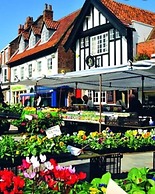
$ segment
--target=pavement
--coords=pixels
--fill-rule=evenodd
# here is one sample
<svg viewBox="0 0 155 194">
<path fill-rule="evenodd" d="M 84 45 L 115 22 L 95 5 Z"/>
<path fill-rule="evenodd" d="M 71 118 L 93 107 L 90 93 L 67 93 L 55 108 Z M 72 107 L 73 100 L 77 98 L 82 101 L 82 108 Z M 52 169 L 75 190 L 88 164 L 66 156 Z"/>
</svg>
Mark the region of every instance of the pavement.
<svg viewBox="0 0 155 194">
<path fill-rule="evenodd" d="M 138 168 L 147 167 L 150 169 L 153 169 L 153 152 L 136 152 L 134 153 L 125 153 L 123 154 L 123 158 L 121 160 L 121 173 L 126 172 L 128 172 L 131 168 L 136 167 Z M 71 165 L 76 168 L 76 172 L 80 172 L 81 171 L 87 173 L 87 177 L 86 180 L 89 181 L 91 180 L 90 175 L 90 159 L 84 159 L 82 160 L 76 160 L 60 163 L 60 165 L 67 166 Z M 94 173 L 97 173 L 94 171 L 93 169 Z M 95 176 L 96 178 L 96 175 Z"/>
</svg>

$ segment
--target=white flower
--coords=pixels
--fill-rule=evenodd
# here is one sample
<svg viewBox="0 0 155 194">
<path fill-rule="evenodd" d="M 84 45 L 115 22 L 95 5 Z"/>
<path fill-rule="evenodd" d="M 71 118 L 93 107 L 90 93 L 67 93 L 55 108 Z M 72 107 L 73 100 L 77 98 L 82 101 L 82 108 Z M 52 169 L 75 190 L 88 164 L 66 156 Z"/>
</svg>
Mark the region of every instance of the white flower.
<svg viewBox="0 0 155 194">
<path fill-rule="evenodd" d="M 40 159 L 42 163 L 46 161 L 46 155 L 44 155 L 40 154 Z"/>
<path fill-rule="evenodd" d="M 143 130 L 142 129 L 138 129 L 138 133 L 141 134 L 143 133 Z"/>
<path fill-rule="evenodd" d="M 48 161 L 44 163 L 44 165 L 48 170 L 52 170 L 54 168 L 52 164 Z"/>
<path fill-rule="evenodd" d="M 22 139 L 26 139 L 26 135 L 24 135 L 23 134 Z"/>
<path fill-rule="evenodd" d="M 28 157 L 26 157 L 26 161 L 29 163 L 31 163 L 30 158 Z"/>
<path fill-rule="evenodd" d="M 38 168 L 40 165 L 39 160 L 38 162 L 38 157 L 36 156 L 37 157 L 33 156 L 32 156 L 30 160 L 32 164 L 33 168 Z"/>
</svg>

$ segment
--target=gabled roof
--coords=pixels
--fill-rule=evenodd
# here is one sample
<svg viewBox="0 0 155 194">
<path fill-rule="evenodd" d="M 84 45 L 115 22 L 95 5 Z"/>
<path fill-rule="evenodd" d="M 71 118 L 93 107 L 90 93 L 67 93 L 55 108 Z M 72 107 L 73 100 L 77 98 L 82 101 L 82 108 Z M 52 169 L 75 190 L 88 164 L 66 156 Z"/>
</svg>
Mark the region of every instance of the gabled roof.
<svg viewBox="0 0 155 194">
<path fill-rule="evenodd" d="M 54 22 L 48 23 L 49 26 L 56 29 L 55 33 L 52 36 L 49 40 L 48 42 L 41 44 L 38 43 L 36 46 L 31 49 L 28 49 L 26 50 L 22 53 L 17 53 L 13 56 L 12 57 L 7 64 L 10 65 L 12 65 L 19 61 L 34 55 L 41 52 L 44 52 L 45 50 L 53 48 L 54 50 L 58 45 L 59 41 L 66 35 L 67 31 L 71 26 L 73 24 L 74 20 L 77 16 L 79 14 L 79 10 L 72 13 L 67 16 L 62 18 L 56 22 Z"/>
<path fill-rule="evenodd" d="M 150 25 L 155 26 L 155 13 L 145 10 L 128 5 L 114 1 L 115 0 L 86 0 L 77 19 L 69 38 L 66 43 L 65 46 L 66 49 L 70 48 L 74 43 L 76 40 L 77 36 L 79 33 L 80 26 L 82 26 L 83 21 L 91 6 L 92 5 L 98 9 L 114 26 L 114 27 L 120 31 L 125 35 L 126 31 L 125 28 L 129 28 L 132 23 L 133 20 L 137 21 Z"/>
<path fill-rule="evenodd" d="M 101 1 L 116 17 L 123 22 L 124 21 L 126 22 L 124 23 L 131 24 L 132 22 L 132 20 L 134 20 L 147 24 L 154 26 L 155 26 L 155 12 L 153 12 L 142 9 L 125 4 L 121 3 L 111 0 L 101 0 Z"/>
</svg>

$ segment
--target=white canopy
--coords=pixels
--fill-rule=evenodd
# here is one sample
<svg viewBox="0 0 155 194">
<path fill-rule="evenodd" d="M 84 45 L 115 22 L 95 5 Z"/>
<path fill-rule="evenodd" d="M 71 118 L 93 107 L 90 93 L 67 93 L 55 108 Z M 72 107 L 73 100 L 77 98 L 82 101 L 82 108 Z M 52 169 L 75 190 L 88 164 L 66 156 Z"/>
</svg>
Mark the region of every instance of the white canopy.
<svg viewBox="0 0 155 194">
<path fill-rule="evenodd" d="M 135 88 L 140 88 L 144 87 L 147 88 L 151 88 L 155 87 L 155 59 L 150 59 L 152 60 L 144 60 L 140 61 L 117 66 L 113 67 L 108 67 L 92 68 L 88 70 L 69 72 L 65 74 L 59 74 L 48 76 L 44 76 L 36 78 L 19 81 L 13 84 L 24 85 L 41 85 L 53 87 L 53 88 L 63 86 L 78 87 L 76 88 L 95 90 L 99 90 L 99 86 L 102 86 L 102 90 L 124 89 Z"/>
</svg>

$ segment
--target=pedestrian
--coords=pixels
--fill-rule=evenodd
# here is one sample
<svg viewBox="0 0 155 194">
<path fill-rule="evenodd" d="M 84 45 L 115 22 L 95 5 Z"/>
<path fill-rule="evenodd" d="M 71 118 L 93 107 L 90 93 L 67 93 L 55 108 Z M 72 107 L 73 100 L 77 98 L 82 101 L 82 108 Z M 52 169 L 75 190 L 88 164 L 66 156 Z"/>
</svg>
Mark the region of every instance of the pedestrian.
<svg viewBox="0 0 155 194">
<path fill-rule="evenodd" d="M 131 94 L 129 97 L 129 106 L 128 111 L 131 112 L 136 112 L 139 116 L 142 112 L 142 105 L 140 101 L 141 100 L 138 100 L 134 94 Z"/>
<path fill-rule="evenodd" d="M 94 105 L 92 99 L 92 97 L 88 97 L 88 100 L 86 105 L 88 110 L 93 110 Z"/>
</svg>

